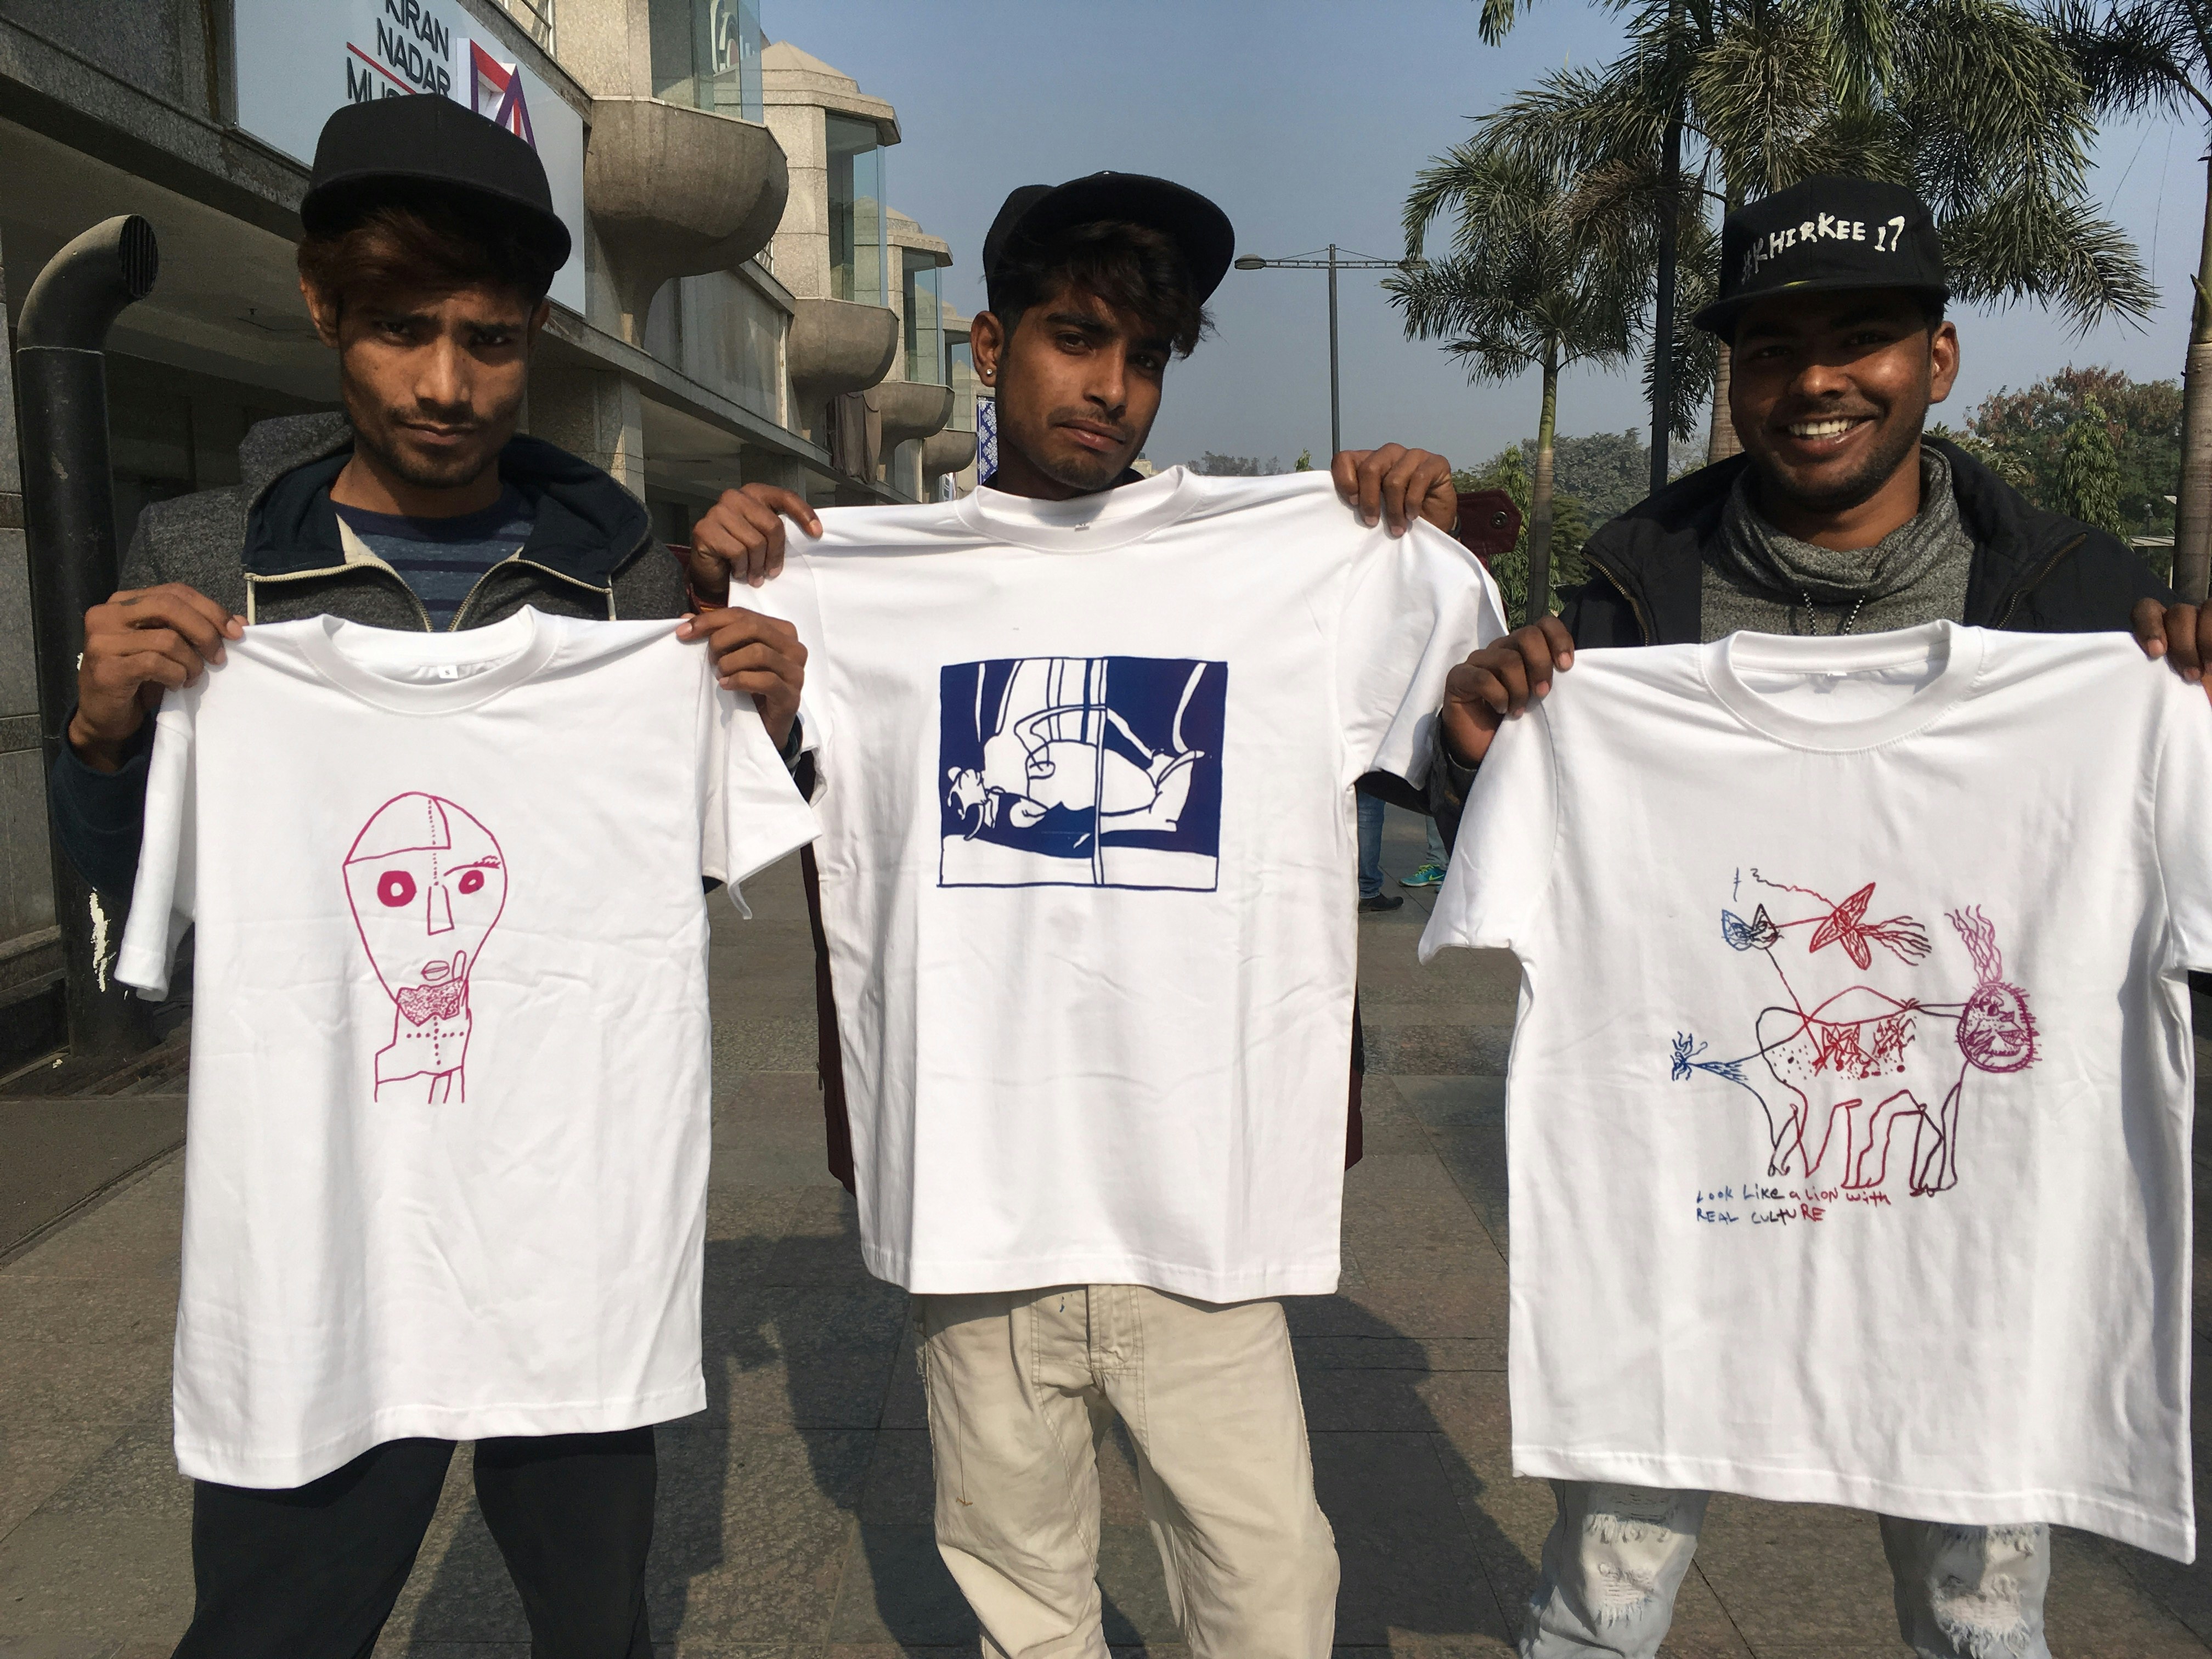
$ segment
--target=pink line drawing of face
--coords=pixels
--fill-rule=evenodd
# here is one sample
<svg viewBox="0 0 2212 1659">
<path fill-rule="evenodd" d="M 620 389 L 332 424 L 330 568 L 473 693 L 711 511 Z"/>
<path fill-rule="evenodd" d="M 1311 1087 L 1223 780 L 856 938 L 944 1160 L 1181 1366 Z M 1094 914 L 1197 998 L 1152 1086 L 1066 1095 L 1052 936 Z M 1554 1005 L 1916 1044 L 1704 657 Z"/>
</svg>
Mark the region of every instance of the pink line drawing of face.
<svg viewBox="0 0 2212 1659">
<path fill-rule="evenodd" d="M 466 1097 L 465 1066 L 471 1021 L 468 979 L 507 896 L 507 868 L 498 842 L 476 817 L 449 799 L 418 792 L 397 795 L 380 807 L 357 836 L 343 866 L 348 896 L 361 939 L 395 1012 L 392 1041 L 376 1055 L 375 1097 L 384 1100 L 387 1086 L 415 1083 L 393 1096 L 436 1104 Z"/>
</svg>

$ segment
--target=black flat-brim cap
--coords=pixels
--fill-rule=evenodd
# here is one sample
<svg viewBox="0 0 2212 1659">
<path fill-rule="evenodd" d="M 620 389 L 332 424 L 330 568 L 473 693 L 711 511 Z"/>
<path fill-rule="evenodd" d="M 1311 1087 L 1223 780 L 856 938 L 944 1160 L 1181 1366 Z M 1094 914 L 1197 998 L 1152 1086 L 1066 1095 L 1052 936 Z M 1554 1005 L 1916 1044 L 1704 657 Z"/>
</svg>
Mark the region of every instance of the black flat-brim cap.
<svg viewBox="0 0 2212 1659">
<path fill-rule="evenodd" d="M 1719 296 L 1692 318 L 1696 327 L 1732 342 L 1739 318 L 1749 306 L 1769 296 L 1850 290 L 1903 289 L 1948 300 L 1948 289 L 1939 236 L 1931 212 L 1910 188 L 1885 181 L 1822 174 L 1736 210 L 1723 221 Z"/>
<path fill-rule="evenodd" d="M 497 124 L 438 94 L 420 94 L 346 105 L 327 118 L 319 139 L 309 189 L 300 207 L 302 223 L 312 236 L 340 234 L 374 206 L 406 200 L 410 193 L 461 196 L 481 206 L 552 262 L 556 269 L 570 257 L 571 235 L 554 210 L 545 169 L 532 144 Z"/>
<path fill-rule="evenodd" d="M 1008 195 L 984 240 L 983 264 L 990 305 L 999 307 L 999 270 L 1009 252 L 1042 244 L 1073 226 L 1103 221 L 1128 222 L 1154 229 L 1168 239 L 1182 254 L 1196 299 L 1202 305 L 1223 280 L 1234 255 L 1235 233 L 1227 215 L 1210 199 L 1184 186 L 1156 177 L 1103 171 L 1054 186 L 1040 185 L 1020 186 Z"/>
</svg>

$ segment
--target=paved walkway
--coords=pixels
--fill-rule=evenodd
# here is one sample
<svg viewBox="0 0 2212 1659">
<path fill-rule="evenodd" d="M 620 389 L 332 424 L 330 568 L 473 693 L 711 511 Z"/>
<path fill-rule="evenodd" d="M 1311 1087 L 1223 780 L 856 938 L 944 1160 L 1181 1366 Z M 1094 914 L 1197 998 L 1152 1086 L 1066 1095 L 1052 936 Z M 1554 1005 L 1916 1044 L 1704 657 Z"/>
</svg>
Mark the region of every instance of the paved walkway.
<svg viewBox="0 0 2212 1659">
<path fill-rule="evenodd" d="M 654 1632 L 684 1659 L 867 1659 L 973 1653 L 973 1627 L 930 1542 L 927 1438 L 902 1297 L 860 1270 L 849 1202 L 822 1170 L 807 929 L 789 868 L 757 883 L 754 923 L 717 925 L 717 1116 L 707 1277 L 708 1413 L 662 1430 L 662 1495 L 653 1566 Z M 1426 971 L 1412 960 L 1425 896 L 1362 924 L 1370 1065 L 1366 1160 L 1349 1176 L 1342 1292 L 1292 1304 L 1322 1495 L 1345 1557 L 1339 1638 L 1346 1650 L 1449 1658 L 1505 1653 L 1552 1512 L 1547 1488 L 1510 1478 L 1506 1451 L 1505 1287 L 1501 1079 L 1515 979 L 1509 960 L 1458 952 Z M 171 1158 L 0 1269 L 0 1659 L 161 1659 L 189 1612 L 188 1490 L 173 1472 L 166 1430 L 181 1170 Z M 1668 1652 L 1800 1659 L 1899 1655 L 1875 1522 L 1863 1514 L 1718 1499 Z M 2185 1568 L 2081 1534 L 2062 1536 L 2050 1605 L 2051 1644 L 2062 1659 L 2204 1655 L 2212 1630 L 2212 1569 Z M 458 1459 L 445 1504 L 378 1659 L 524 1659 L 528 1647 L 513 1593 L 470 1502 L 465 1461 Z M 1112 1640 L 1133 1654 L 1180 1655 L 1125 1455 L 1109 1447 L 1102 1567 Z M 1421 861 L 1418 823 L 1393 813 L 1389 864 L 1398 873 Z"/>
</svg>

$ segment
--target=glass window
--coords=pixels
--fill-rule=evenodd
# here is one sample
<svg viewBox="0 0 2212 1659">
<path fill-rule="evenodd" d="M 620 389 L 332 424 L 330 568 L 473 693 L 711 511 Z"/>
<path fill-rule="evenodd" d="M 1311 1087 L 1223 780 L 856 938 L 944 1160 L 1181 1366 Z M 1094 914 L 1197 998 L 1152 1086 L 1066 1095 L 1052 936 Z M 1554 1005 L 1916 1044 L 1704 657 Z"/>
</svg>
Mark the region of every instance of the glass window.
<svg viewBox="0 0 2212 1659">
<path fill-rule="evenodd" d="M 650 46 L 654 95 L 671 101 L 757 122 L 763 118 L 761 71 L 762 36 L 757 0 L 649 0 Z"/>
<path fill-rule="evenodd" d="M 884 155 L 873 125 L 830 113 L 825 118 L 829 169 L 830 226 L 833 297 L 887 307 L 890 304 L 887 219 L 884 210 Z"/>
<path fill-rule="evenodd" d="M 778 419 L 779 349 L 782 330 L 782 313 L 751 285 L 732 273 L 723 272 L 685 280 L 684 343 L 686 373 L 736 402 L 771 420 Z"/>
<path fill-rule="evenodd" d="M 947 337 L 947 382 L 954 390 L 954 410 L 949 424 L 953 430 L 969 431 L 975 430 L 975 383 L 969 341 L 966 335 Z"/>
<path fill-rule="evenodd" d="M 907 380 L 940 386 L 945 383 L 940 298 L 940 270 L 937 266 L 918 267 L 909 265 L 905 269 L 903 299 Z"/>
<path fill-rule="evenodd" d="M 656 295 L 648 319 L 644 343 L 650 355 L 721 395 L 773 421 L 779 420 L 780 358 L 783 313 L 748 283 L 729 271 L 671 280 Z"/>
</svg>

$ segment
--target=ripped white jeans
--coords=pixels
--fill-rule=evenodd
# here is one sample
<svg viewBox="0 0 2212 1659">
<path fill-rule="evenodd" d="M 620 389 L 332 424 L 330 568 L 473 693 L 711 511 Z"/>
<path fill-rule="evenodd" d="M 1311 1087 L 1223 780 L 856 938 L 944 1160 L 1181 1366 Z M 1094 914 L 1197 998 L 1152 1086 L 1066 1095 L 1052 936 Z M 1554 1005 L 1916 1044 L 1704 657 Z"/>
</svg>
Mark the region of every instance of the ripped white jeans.
<svg viewBox="0 0 2212 1659">
<path fill-rule="evenodd" d="M 1553 1480 L 1559 1513 L 1547 1539 L 1520 1643 L 1522 1659 L 1652 1659 L 1670 1626 L 1677 1593 L 1692 1560 L 1710 1492 Z M 2042 1523 L 1999 1527 L 1960 1526 L 1881 1516 L 1901 1636 L 1920 1659 L 2051 1659 L 2042 1626 L 2050 1567 L 2050 1532 Z"/>
</svg>

